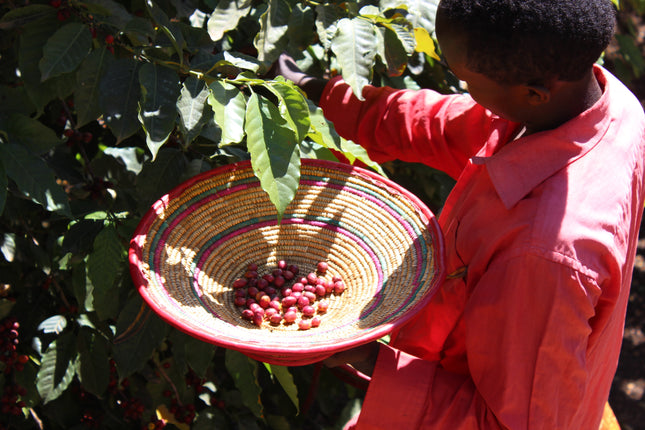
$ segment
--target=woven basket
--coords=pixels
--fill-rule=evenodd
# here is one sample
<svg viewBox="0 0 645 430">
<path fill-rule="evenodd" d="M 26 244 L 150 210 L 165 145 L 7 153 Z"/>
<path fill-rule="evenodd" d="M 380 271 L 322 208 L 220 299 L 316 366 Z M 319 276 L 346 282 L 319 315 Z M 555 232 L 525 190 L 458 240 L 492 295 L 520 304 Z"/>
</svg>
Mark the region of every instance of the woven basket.
<svg viewBox="0 0 645 430">
<path fill-rule="evenodd" d="M 281 223 L 277 223 L 276 210 L 256 178 L 249 162 L 241 162 L 209 171 L 181 185 L 157 201 L 142 219 L 131 241 L 129 253 L 131 273 L 139 292 L 151 308 L 169 323 L 201 340 L 239 351 L 257 360 L 280 365 L 303 365 L 319 361 L 335 353 L 379 338 L 406 321 L 427 303 L 443 279 L 443 241 L 434 216 L 416 197 L 393 182 L 367 170 L 339 163 L 305 159 L 302 164 L 300 186 Z M 341 276 L 347 286 L 343 294 L 331 297 L 329 309 L 322 317 L 321 326 L 308 330 L 299 330 L 297 324 L 273 326 L 267 323 L 259 328 L 241 317 L 241 309 L 234 304 L 233 281 L 242 275 L 250 263 L 259 264 L 259 271 L 275 267 L 279 259 L 298 265 L 302 273 L 314 272 L 318 261 L 328 261 L 328 274 Z"/>
</svg>

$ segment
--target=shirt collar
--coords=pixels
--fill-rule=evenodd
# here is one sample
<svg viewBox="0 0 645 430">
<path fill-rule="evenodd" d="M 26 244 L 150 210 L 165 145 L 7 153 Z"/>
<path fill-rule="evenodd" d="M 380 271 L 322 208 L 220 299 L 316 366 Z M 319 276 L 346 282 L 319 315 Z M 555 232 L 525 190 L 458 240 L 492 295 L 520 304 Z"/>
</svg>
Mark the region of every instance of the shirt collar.
<svg viewBox="0 0 645 430">
<path fill-rule="evenodd" d="M 485 164 L 494 187 L 508 210 L 539 184 L 562 168 L 589 152 L 603 137 L 611 121 L 609 114 L 609 105 L 610 83 L 601 67 L 594 65 L 594 72 L 603 90 L 601 98 L 589 109 L 555 129 L 541 132 L 522 137 L 501 147 L 496 153 L 488 157 L 476 156 L 471 159 L 474 164 Z"/>
</svg>

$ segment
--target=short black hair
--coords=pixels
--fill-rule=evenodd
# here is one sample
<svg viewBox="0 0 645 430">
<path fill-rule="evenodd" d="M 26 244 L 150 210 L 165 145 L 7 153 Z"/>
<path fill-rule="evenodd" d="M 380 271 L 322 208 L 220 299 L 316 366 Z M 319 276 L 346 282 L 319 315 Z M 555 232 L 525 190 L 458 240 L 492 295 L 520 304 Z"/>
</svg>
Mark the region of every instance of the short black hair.
<svg viewBox="0 0 645 430">
<path fill-rule="evenodd" d="M 572 82 L 581 78 L 599 58 L 608 45 L 614 33 L 616 12 L 611 0 L 440 0 L 436 19 L 446 21 L 449 31 L 455 30 L 466 35 L 467 67 L 500 83 L 513 84 L 541 84 L 553 78 Z"/>
</svg>

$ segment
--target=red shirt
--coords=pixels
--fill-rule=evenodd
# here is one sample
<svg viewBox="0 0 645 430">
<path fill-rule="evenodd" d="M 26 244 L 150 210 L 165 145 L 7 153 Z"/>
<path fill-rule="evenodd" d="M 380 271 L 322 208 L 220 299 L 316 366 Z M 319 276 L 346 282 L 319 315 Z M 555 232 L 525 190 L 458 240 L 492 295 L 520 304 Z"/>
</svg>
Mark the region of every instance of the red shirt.
<svg viewBox="0 0 645 430">
<path fill-rule="evenodd" d="M 451 274 L 426 309 L 393 336 L 389 346 L 382 346 L 358 422 L 357 429 L 552 429 L 582 430 L 597 429 L 617 365 L 644 198 L 645 124 L 643 109 L 633 95 L 614 77 L 598 66 L 594 70 L 604 95 L 592 108 L 557 128 L 512 140 L 519 126 L 493 115 L 466 95 L 441 95 L 429 90 L 416 91 L 366 87 L 363 102 L 354 97 L 349 86 L 336 78 L 326 86 L 320 106 L 342 136 L 363 145 L 376 162 L 394 159 L 423 163 L 444 171 L 457 180 L 438 218 L 446 241 L 446 273 Z"/>
</svg>

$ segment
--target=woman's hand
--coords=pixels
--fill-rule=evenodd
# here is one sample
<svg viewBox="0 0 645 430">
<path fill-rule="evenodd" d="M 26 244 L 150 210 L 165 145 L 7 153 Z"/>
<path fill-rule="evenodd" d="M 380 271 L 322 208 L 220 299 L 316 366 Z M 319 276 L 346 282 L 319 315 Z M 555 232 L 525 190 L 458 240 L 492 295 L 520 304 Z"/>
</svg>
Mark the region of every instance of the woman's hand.
<svg viewBox="0 0 645 430">
<path fill-rule="evenodd" d="M 328 81 L 325 79 L 317 78 L 306 73 L 299 69 L 294 59 L 286 53 L 282 53 L 273 65 L 265 77 L 269 79 L 277 76 L 281 76 L 293 82 L 306 93 L 308 98 L 318 104 L 324 88 Z"/>
<path fill-rule="evenodd" d="M 377 360 L 379 350 L 379 346 L 378 342 L 374 341 L 333 355 L 322 362 L 328 367 L 335 367 L 347 364 L 351 365 L 355 369 L 364 374 L 371 377 Z"/>
</svg>

